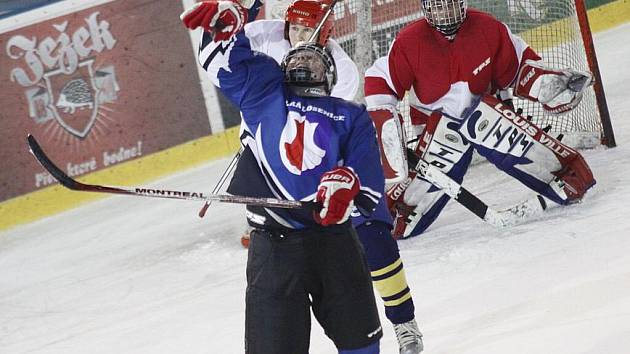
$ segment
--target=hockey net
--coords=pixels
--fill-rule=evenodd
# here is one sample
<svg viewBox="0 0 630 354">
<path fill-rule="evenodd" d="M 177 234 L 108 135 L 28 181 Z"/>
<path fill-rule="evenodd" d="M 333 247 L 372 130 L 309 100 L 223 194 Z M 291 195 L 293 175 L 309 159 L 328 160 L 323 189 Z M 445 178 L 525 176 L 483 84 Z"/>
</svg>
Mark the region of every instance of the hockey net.
<svg viewBox="0 0 630 354">
<path fill-rule="evenodd" d="M 583 71 L 594 71 L 589 65 L 589 56 L 594 56 L 594 51 L 590 51 L 592 43 L 584 43 L 581 26 L 588 26 L 583 0 L 468 0 L 468 6 L 490 13 L 508 25 L 512 32 L 520 36 L 535 50 L 540 54 L 548 65 L 555 68 L 571 68 Z M 361 73 L 368 68 L 376 58 L 386 55 L 390 45 L 400 29 L 422 16 L 419 0 L 347 0 L 338 2 L 335 8 L 335 28 L 333 37 L 337 40 L 358 65 Z M 551 126 L 551 132 L 564 135 L 564 143 L 579 148 L 588 148 L 602 144 L 614 146 L 614 138 L 605 126 L 609 119 L 607 109 L 601 110 L 601 104 L 606 105 L 603 90 L 597 98 L 592 86 L 586 93 L 581 104 L 571 112 L 561 115 L 552 115 L 543 110 L 540 105 L 526 100 L 515 99 L 515 106 L 523 109 L 525 114 L 532 116 L 533 122 L 541 127 Z M 408 118 L 408 106 L 405 99 L 399 107 L 404 116 Z M 585 13 L 578 17 L 579 10 Z M 590 39 L 590 31 L 586 32 Z"/>
</svg>

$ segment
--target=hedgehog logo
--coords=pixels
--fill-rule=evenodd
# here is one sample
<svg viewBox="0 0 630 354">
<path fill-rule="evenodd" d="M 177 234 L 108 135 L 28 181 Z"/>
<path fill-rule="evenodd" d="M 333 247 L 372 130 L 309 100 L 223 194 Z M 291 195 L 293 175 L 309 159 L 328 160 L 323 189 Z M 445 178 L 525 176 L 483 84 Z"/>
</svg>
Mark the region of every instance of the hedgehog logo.
<svg viewBox="0 0 630 354">
<path fill-rule="evenodd" d="M 80 63 L 76 71 L 68 75 L 61 68 L 44 74 L 44 77 L 50 98 L 50 102 L 55 102 L 50 107 L 57 122 L 66 130 L 70 133 L 82 139 L 86 137 L 96 121 L 99 103 L 99 89 L 95 83 L 92 65 L 94 60 L 89 60 Z"/>
<path fill-rule="evenodd" d="M 61 90 L 56 106 L 64 109 L 64 113 L 74 114 L 77 108 L 83 109 L 87 107 L 92 109 L 94 105 L 94 100 L 89 85 L 83 77 L 82 77 L 68 81 Z"/>
</svg>

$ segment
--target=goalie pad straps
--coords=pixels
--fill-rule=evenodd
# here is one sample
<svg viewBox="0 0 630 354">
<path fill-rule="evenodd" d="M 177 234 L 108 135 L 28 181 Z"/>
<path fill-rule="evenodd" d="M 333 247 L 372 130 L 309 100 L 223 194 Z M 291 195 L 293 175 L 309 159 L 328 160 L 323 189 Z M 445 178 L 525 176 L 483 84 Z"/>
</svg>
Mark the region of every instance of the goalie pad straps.
<svg viewBox="0 0 630 354">
<path fill-rule="evenodd" d="M 382 105 L 369 108 L 368 112 L 374 123 L 377 134 L 377 139 L 379 146 L 385 179 L 386 184 L 397 183 L 401 182 L 406 178 L 408 171 L 408 166 L 406 157 L 405 146 L 406 139 L 402 125 L 402 117 L 397 112 L 395 107 L 390 105 Z"/>
<path fill-rule="evenodd" d="M 401 182 L 397 183 L 390 187 L 386 194 L 387 205 L 394 220 L 392 232 L 392 236 L 396 239 L 402 238 L 408 236 L 407 227 L 411 221 L 411 216 L 418 215 L 415 212 L 417 205 L 410 205 L 404 202 L 404 194 L 413 182 L 416 190 L 422 187 L 427 194 L 432 188 L 434 193 L 437 189 L 432 184 L 420 178 L 416 178 L 418 173 L 414 170 L 407 170 L 405 179 Z M 430 116 L 425 121 L 426 126 L 419 139 L 415 151 L 419 156 L 423 156 L 432 140 L 441 115 L 437 112 Z"/>
<path fill-rule="evenodd" d="M 387 193 L 388 206 L 394 218 L 394 225 L 393 234 L 395 238 L 414 236 L 418 235 L 434 222 L 450 198 L 429 182 L 418 176 L 415 171 L 410 171 L 405 181 L 390 188 Z M 458 182 L 461 182 L 470 162 L 472 154 L 472 145 L 462 138 L 458 130 L 462 122 L 436 111 L 431 114 L 426 121 L 426 127 L 415 150 L 416 154 Z"/>
<path fill-rule="evenodd" d="M 581 155 L 576 151 L 558 141 L 492 96 L 486 95 L 466 119 L 460 131 L 475 147 L 477 151 L 500 169 L 517 179 L 531 189 L 559 204 L 567 204 L 579 200 L 595 182 L 591 171 Z"/>
<path fill-rule="evenodd" d="M 582 98 L 584 92 L 593 82 L 593 78 L 591 74 L 587 72 L 581 72 L 569 69 L 556 70 L 546 67 L 539 61 L 527 60 L 518 72 L 513 95 L 530 100 L 540 102 L 544 109 L 554 114 L 559 114 L 567 112 L 571 110 L 578 105 Z"/>
</svg>

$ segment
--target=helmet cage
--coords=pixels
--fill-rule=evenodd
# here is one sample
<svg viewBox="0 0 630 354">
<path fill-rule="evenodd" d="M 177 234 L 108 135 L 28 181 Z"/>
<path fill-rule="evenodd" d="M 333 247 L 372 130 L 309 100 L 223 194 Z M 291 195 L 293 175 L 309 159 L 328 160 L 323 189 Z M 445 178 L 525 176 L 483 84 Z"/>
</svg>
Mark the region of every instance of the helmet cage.
<svg viewBox="0 0 630 354">
<path fill-rule="evenodd" d="M 454 36 L 462 25 L 466 17 L 467 4 L 467 0 L 422 0 L 421 3 L 424 14 L 429 24 L 445 36 Z"/>
<path fill-rule="evenodd" d="M 319 1 L 311 0 L 297 0 L 288 7 L 285 16 L 285 39 L 290 41 L 289 34 L 289 26 L 292 24 L 296 24 L 311 28 L 315 30 L 326 13 L 329 8 L 329 4 L 323 3 Z M 316 40 L 316 43 L 325 46 L 329 37 L 330 37 L 334 23 L 334 13 L 331 13 L 322 26 L 319 34 Z M 292 47 L 296 43 L 291 43 Z"/>
<path fill-rule="evenodd" d="M 291 90 L 299 96 L 312 97 L 316 97 L 329 96 L 337 80 L 337 73 L 333 57 L 328 50 L 320 45 L 311 43 L 302 43 L 289 51 L 283 60 L 281 68 L 284 73 L 284 81 Z"/>
</svg>

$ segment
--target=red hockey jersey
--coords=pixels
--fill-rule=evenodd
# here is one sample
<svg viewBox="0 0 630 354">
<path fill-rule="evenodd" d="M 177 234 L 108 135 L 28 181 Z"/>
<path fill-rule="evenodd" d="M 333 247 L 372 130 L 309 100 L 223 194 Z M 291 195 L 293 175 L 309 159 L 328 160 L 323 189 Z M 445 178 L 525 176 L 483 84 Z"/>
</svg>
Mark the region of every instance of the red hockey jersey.
<svg viewBox="0 0 630 354">
<path fill-rule="evenodd" d="M 521 65 L 528 59 L 540 60 L 539 56 L 519 37 L 513 34 L 507 26 L 489 14 L 470 8 L 467 12 L 467 17 L 454 39 L 450 41 L 429 25 L 425 19 L 418 20 L 405 27 L 396 37 L 387 56 L 380 58 L 366 71 L 365 88 L 366 104 L 370 107 L 386 104 L 394 104 L 403 99 L 406 91 L 410 91 L 410 106 L 417 109 L 440 110 L 454 117 L 459 117 L 475 98 L 486 93 L 492 93 L 510 86 L 515 79 Z"/>
</svg>

